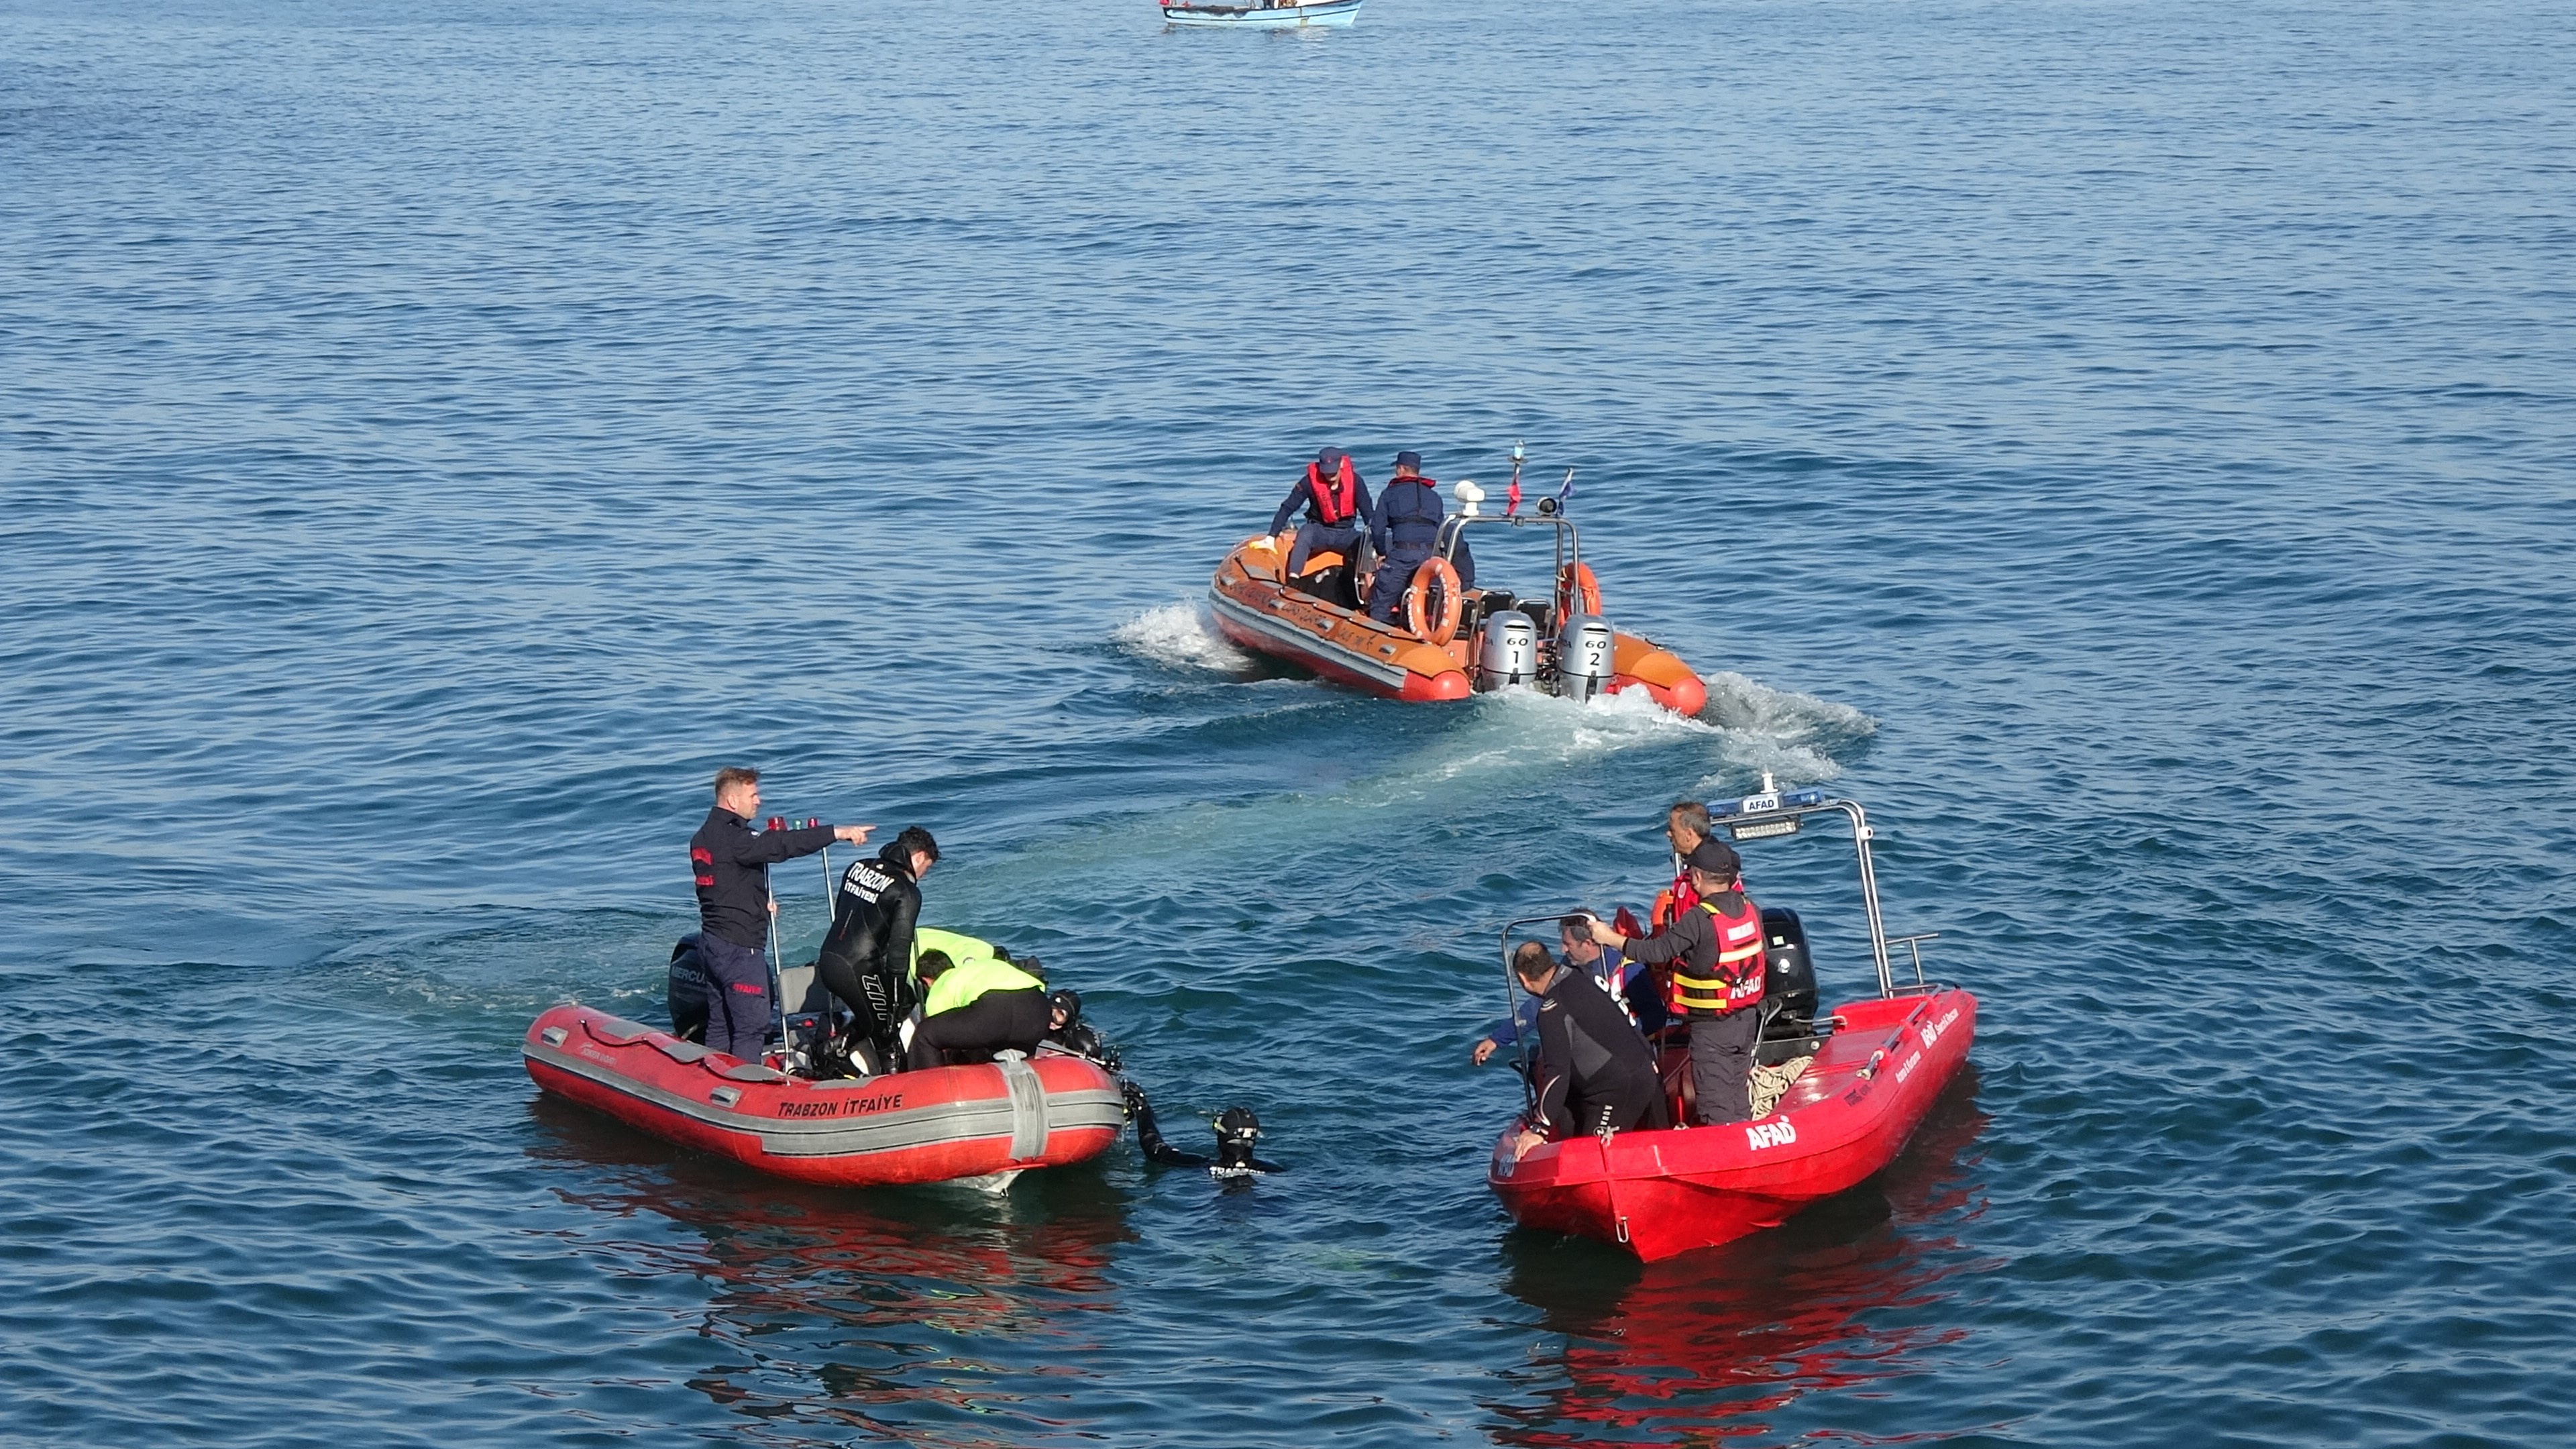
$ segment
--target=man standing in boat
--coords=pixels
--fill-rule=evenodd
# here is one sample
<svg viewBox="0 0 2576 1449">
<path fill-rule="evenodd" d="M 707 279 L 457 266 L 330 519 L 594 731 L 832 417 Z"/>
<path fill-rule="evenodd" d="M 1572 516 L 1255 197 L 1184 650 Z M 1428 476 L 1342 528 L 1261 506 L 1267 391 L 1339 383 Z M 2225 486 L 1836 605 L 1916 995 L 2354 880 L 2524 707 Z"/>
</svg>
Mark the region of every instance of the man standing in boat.
<svg viewBox="0 0 2576 1449">
<path fill-rule="evenodd" d="M 1699 895 L 1691 881 L 1686 860 L 1709 835 L 1712 822 L 1705 804 L 1693 801 L 1676 802 L 1668 809 L 1667 836 L 1674 853 L 1676 873 L 1671 885 L 1659 894 L 1653 906 L 1650 930 L 1660 934 L 1674 919 L 1698 905 Z"/>
<path fill-rule="evenodd" d="M 755 831 L 749 823 L 760 807 L 759 772 L 747 767 L 727 767 L 716 772 L 714 806 L 690 841 L 693 882 L 701 914 L 699 950 L 711 986 L 705 1045 L 748 1061 L 759 1062 L 771 1023 L 770 974 L 764 955 L 775 908 L 765 876 L 768 865 L 818 852 L 835 840 L 864 843 L 873 825 Z"/>
<path fill-rule="evenodd" d="M 1370 494 L 1347 452 L 1326 446 L 1307 467 L 1276 512 L 1269 531 L 1274 535 L 1283 532 L 1302 501 L 1307 517 L 1300 525 L 1287 562 L 1291 577 L 1301 571 L 1310 555 L 1318 551 L 1336 551 L 1353 561 L 1364 530 L 1375 528 L 1377 512 Z"/>
<path fill-rule="evenodd" d="M 1513 972 L 1537 1005 L 1534 1022 L 1540 1048 L 1535 1077 L 1536 1100 L 1527 1129 L 1515 1143 L 1515 1155 L 1523 1155 L 1541 1140 L 1668 1126 L 1668 1118 L 1653 1053 L 1612 999 L 1583 974 L 1558 963 L 1540 942 L 1525 942 L 1514 955 Z"/>
<path fill-rule="evenodd" d="M 1416 569 L 1433 554 L 1446 511 L 1436 491 L 1437 481 L 1420 476 L 1420 453 L 1408 450 L 1395 455 L 1394 474 L 1377 503 L 1371 534 L 1374 546 L 1382 561 L 1369 588 L 1368 601 L 1370 616 L 1379 622 L 1393 624 L 1403 610 L 1402 596 Z"/>
<path fill-rule="evenodd" d="M 1763 932 L 1758 908 L 1741 889 L 1739 856 L 1728 844 L 1704 837 L 1686 859 L 1690 883 L 1700 899 L 1659 935 L 1630 939 L 1596 918 L 1590 929 L 1594 939 L 1645 965 L 1672 963 L 1668 1008 L 1688 1021 L 1697 1119 L 1704 1125 L 1746 1120 L 1750 1114 L 1748 1080 L 1760 1024 L 1757 1007 L 1764 989 Z"/>
</svg>

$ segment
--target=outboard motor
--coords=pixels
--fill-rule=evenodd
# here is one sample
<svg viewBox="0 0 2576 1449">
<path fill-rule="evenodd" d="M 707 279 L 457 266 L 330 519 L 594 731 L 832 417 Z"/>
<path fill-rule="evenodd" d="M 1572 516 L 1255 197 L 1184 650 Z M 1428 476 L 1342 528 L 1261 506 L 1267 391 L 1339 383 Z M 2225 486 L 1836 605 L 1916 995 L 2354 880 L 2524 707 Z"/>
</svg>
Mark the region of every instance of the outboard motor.
<svg viewBox="0 0 2576 1449">
<path fill-rule="evenodd" d="M 1538 666 L 1536 625 L 1528 615 L 1512 608 L 1489 615 L 1482 625 L 1476 689 L 1488 691 L 1535 682 Z"/>
<path fill-rule="evenodd" d="M 1809 1035 L 1819 1000 L 1818 985 L 1802 923 L 1794 909 L 1768 906 L 1761 911 L 1764 942 L 1765 977 L 1763 1001 L 1767 1007 L 1776 1004 L 1767 1014 L 1763 1038 L 1771 1041 Z"/>
<path fill-rule="evenodd" d="M 672 1022 L 672 1035 L 686 1041 L 703 1042 L 711 1007 L 711 984 L 699 951 L 699 935 L 693 932 L 680 938 L 672 951 L 667 977 L 666 1000 Z"/>
<path fill-rule="evenodd" d="M 1579 616 L 1568 619 L 1558 640 L 1557 667 L 1560 695 L 1578 701 L 1589 700 L 1607 689 L 1613 677 L 1614 633 L 1599 616 Z"/>
</svg>

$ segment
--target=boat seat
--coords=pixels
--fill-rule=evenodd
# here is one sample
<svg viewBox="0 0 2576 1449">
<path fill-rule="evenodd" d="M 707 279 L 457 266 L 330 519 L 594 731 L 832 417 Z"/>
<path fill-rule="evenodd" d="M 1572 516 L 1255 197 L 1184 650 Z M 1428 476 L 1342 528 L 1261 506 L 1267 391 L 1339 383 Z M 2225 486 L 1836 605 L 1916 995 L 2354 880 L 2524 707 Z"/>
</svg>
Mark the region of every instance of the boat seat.
<svg viewBox="0 0 2576 1449">
<path fill-rule="evenodd" d="M 710 1049 L 702 1044 L 673 1038 L 666 1038 L 652 1043 L 655 1047 L 674 1060 L 683 1064 L 696 1062 L 710 1055 Z"/>
<path fill-rule="evenodd" d="M 716 1072 L 719 1076 L 732 1081 L 755 1083 L 767 1083 L 784 1082 L 790 1080 L 786 1075 L 757 1063 L 739 1062 L 733 1066 Z M 717 1070 L 709 1062 L 706 1067 L 712 1071 Z"/>
<path fill-rule="evenodd" d="M 606 1045 L 622 1047 L 654 1034 L 653 1029 L 622 1018 L 603 1016 L 585 1020 L 585 1028 L 592 1037 Z"/>
</svg>

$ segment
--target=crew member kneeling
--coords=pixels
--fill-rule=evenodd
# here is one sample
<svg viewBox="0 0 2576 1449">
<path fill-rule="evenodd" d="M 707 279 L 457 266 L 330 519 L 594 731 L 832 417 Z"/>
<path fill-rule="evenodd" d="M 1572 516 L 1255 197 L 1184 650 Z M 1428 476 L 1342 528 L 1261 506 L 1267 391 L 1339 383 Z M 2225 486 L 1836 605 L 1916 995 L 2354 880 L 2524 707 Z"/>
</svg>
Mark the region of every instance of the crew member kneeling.
<svg viewBox="0 0 2576 1449">
<path fill-rule="evenodd" d="M 985 955 L 956 960 L 943 950 L 926 950 L 914 968 L 924 984 L 923 1017 L 912 1038 L 906 1062 L 914 1070 L 949 1065 L 953 1060 L 982 1060 L 1005 1048 L 1032 1054 L 1051 1028 L 1051 1004 L 1043 981 L 1007 961 Z"/>
<path fill-rule="evenodd" d="M 1763 934 L 1759 910 L 1741 888 L 1739 856 L 1729 844 L 1706 838 L 1686 858 L 1692 886 L 1701 899 L 1659 935 L 1631 940 L 1598 920 L 1591 929 L 1595 940 L 1621 950 L 1629 959 L 1651 965 L 1671 963 L 1669 1008 L 1689 1021 L 1689 1045 L 1698 1120 L 1703 1126 L 1745 1120 L 1750 1116 L 1748 1080 L 1760 1024 L 1757 1006 L 1764 988 Z"/>
<path fill-rule="evenodd" d="M 1539 1004 L 1537 1014 L 1539 1049 L 1536 1103 L 1529 1128 L 1516 1143 L 1516 1153 L 1524 1153 L 1542 1139 L 1667 1127 L 1668 1118 L 1652 1051 L 1613 1000 L 1588 975 L 1559 965 L 1540 942 L 1525 942 L 1514 955 L 1514 973 Z"/>
</svg>

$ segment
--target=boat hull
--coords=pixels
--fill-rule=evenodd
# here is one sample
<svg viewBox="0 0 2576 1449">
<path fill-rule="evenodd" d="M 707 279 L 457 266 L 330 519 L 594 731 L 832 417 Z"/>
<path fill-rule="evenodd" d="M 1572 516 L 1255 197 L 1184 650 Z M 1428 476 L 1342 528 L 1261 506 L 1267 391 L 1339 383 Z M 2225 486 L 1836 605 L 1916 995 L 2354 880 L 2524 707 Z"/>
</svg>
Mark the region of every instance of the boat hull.
<svg viewBox="0 0 2576 1449">
<path fill-rule="evenodd" d="M 1049 1053 L 1031 1059 L 892 1074 L 858 1082 L 795 1079 L 590 1008 L 569 1004 L 551 1009 L 532 1023 L 522 1045 L 527 1071 L 540 1088 L 679 1146 L 715 1153 L 785 1178 L 838 1187 L 991 1178 L 1085 1161 L 1108 1148 L 1126 1119 L 1117 1081 L 1085 1059 Z"/>
<path fill-rule="evenodd" d="M 1582 1236 L 1625 1247 L 1645 1262 L 1718 1245 L 1782 1223 L 1806 1205 L 1857 1186 L 1892 1162 L 1966 1057 L 1974 1035 L 1977 1000 L 1963 989 L 1944 989 L 1844 1005 L 1834 1014 L 1844 1021 L 1773 1113 L 1755 1122 L 1619 1134 L 1607 1144 L 1589 1137 L 1542 1144 L 1515 1161 L 1505 1132 L 1489 1163 L 1489 1184 L 1511 1217 L 1523 1227 Z"/>
<path fill-rule="evenodd" d="M 1266 9 L 1219 6 L 1200 7 L 1167 5 L 1162 7 L 1165 20 L 1171 25 L 1208 28 L 1274 29 L 1341 28 L 1353 25 L 1363 0 L 1326 0 L 1326 3 Z"/>
<path fill-rule="evenodd" d="M 1219 632 L 1238 647 L 1301 667 L 1336 683 L 1389 698 L 1420 702 L 1462 699 L 1474 692 L 1471 680 L 1473 637 L 1463 634 L 1443 645 L 1432 645 L 1402 629 L 1283 584 L 1283 560 L 1276 539 L 1256 535 L 1231 551 L 1212 579 L 1209 605 Z M 1640 636 L 1615 634 L 1610 692 L 1644 691 L 1662 708 L 1695 716 L 1707 701 L 1704 683 L 1675 656 Z"/>
</svg>

